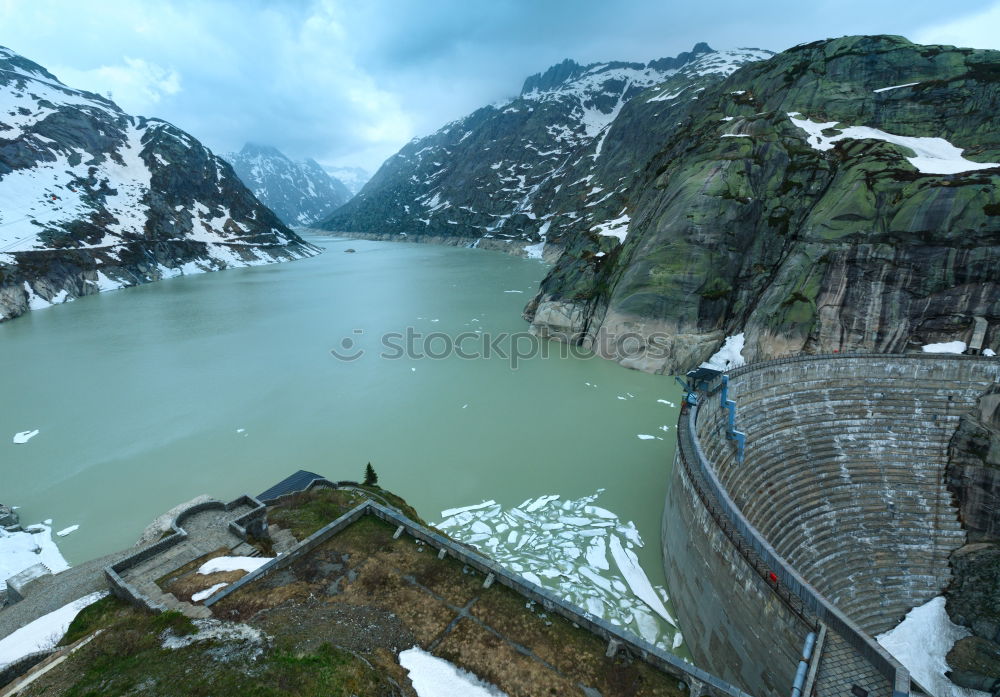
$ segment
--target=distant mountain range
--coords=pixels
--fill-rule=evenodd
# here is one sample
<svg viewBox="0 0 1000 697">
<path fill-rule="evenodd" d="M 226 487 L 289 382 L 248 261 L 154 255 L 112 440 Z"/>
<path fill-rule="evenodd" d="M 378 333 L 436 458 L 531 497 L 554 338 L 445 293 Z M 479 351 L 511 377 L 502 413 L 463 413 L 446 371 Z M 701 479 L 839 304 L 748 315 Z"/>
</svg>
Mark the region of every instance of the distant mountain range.
<svg viewBox="0 0 1000 697">
<path fill-rule="evenodd" d="M 323 168 L 330 176 L 340 181 L 348 190 L 352 197 L 357 194 L 370 179 L 372 175 L 364 169 L 359 167 L 345 167 L 327 166 Z"/>
<path fill-rule="evenodd" d="M 296 259 L 320 253 L 290 230 L 243 185 L 230 166 L 188 134 L 166 122 L 128 115 L 105 97 L 67 87 L 41 66 L 0 46 L 0 320 L 10 319 L 32 309 L 107 290 L 193 273 Z"/>
<path fill-rule="evenodd" d="M 297 162 L 290 159 L 277 149 L 270 146 L 247 143 L 240 152 L 224 155 L 242 181 L 250 188 L 260 201 L 269 207 L 288 225 L 309 226 L 327 217 L 336 209 L 348 201 L 353 195 L 346 185 L 328 173 L 312 159 Z"/>
</svg>

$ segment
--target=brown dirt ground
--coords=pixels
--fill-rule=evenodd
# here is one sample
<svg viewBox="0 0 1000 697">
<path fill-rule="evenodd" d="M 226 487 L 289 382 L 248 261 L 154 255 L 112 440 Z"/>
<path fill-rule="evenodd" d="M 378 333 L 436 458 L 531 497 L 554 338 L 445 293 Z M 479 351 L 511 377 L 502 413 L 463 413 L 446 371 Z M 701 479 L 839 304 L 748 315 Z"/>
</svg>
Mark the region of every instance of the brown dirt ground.
<svg viewBox="0 0 1000 697">
<path fill-rule="evenodd" d="M 605 642 L 560 617 L 546 614 L 500 583 L 483 590 L 483 576 L 450 557 L 439 561 L 435 550 L 406 536 L 393 540 L 394 527 L 367 516 L 284 569 L 237 591 L 212 608 L 217 617 L 249 622 L 278 637 L 293 639 L 302 651 L 326 642 L 378 659 L 378 664 L 415 644 L 476 674 L 514 697 L 542 697 L 548 695 L 584 695 L 583 687 L 597 688 L 603 697 L 687 697 L 677 680 L 636 659 L 605 657 Z"/>
</svg>

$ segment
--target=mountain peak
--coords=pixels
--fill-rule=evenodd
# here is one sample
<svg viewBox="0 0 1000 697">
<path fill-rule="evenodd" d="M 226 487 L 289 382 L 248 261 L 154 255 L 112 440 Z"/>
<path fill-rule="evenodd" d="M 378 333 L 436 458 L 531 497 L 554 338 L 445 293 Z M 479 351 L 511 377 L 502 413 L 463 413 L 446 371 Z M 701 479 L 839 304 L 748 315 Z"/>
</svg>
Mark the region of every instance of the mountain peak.
<svg viewBox="0 0 1000 697">
<path fill-rule="evenodd" d="M 548 68 L 545 72 L 532 75 L 526 79 L 522 87 L 521 94 L 525 94 L 536 90 L 541 91 L 550 90 L 583 74 L 585 68 L 573 60 L 567 58 L 561 62 Z"/>
<path fill-rule="evenodd" d="M 251 142 L 247 142 L 242 149 L 239 154 L 246 157 L 262 156 L 272 158 L 288 159 L 286 155 L 276 148 L 272 146 Z"/>
</svg>

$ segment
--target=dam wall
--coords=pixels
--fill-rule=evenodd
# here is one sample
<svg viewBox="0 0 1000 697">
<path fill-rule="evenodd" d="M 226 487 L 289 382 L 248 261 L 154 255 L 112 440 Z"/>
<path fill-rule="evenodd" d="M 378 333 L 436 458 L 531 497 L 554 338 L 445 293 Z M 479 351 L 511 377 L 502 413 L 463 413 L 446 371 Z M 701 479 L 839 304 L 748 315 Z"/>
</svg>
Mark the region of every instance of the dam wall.
<svg viewBox="0 0 1000 697">
<path fill-rule="evenodd" d="M 789 694 L 804 634 L 829 628 L 815 676 L 816 694 L 843 694 L 856 686 L 871 694 L 905 694 L 911 691 L 908 673 L 870 637 L 895 626 L 909 609 L 939 595 L 950 579 L 948 556 L 965 541 L 957 509 L 945 482 L 948 444 L 960 418 L 1000 374 L 1000 361 L 975 357 L 917 354 L 909 355 L 837 355 L 780 359 L 741 367 L 716 380 L 699 397 L 699 405 L 680 418 L 677 455 L 663 520 L 664 568 L 693 655 L 700 664 L 756 695 Z M 746 435 L 743 461 L 730 434 L 732 427 Z M 732 400 L 736 415 L 732 424 L 724 399 Z"/>
</svg>

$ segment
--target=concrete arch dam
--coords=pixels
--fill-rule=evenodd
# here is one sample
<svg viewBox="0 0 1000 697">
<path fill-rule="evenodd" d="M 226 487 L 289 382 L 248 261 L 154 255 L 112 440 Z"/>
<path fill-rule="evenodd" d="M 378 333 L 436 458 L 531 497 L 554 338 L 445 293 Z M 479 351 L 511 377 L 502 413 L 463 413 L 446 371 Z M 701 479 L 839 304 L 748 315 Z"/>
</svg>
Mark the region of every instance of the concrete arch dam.
<svg viewBox="0 0 1000 697">
<path fill-rule="evenodd" d="M 940 595 L 950 580 L 949 555 L 966 542 L 956 503 L 946 485 L 947 448 L 960 418 L 1000 376 L 1000 360 L 973 357 L 914 353 L 910 355 L 837 355 L 781 359 L 744 366 L 702 385 L 698 406 L 681 415 L 676 459 L 664 512 L 662 537 L 665 571 L 692 654 L 701 665 L 758 696 L 790 694 L 806 636 L 812 632 L 821 638 L 808 667 L 804 694 L 847 696 L 920 694 L 904 669 L 871 638 L 895 626 L 909 609 Z M 735 430 L 746 435 L 741 461 Z"/>
</svg>

